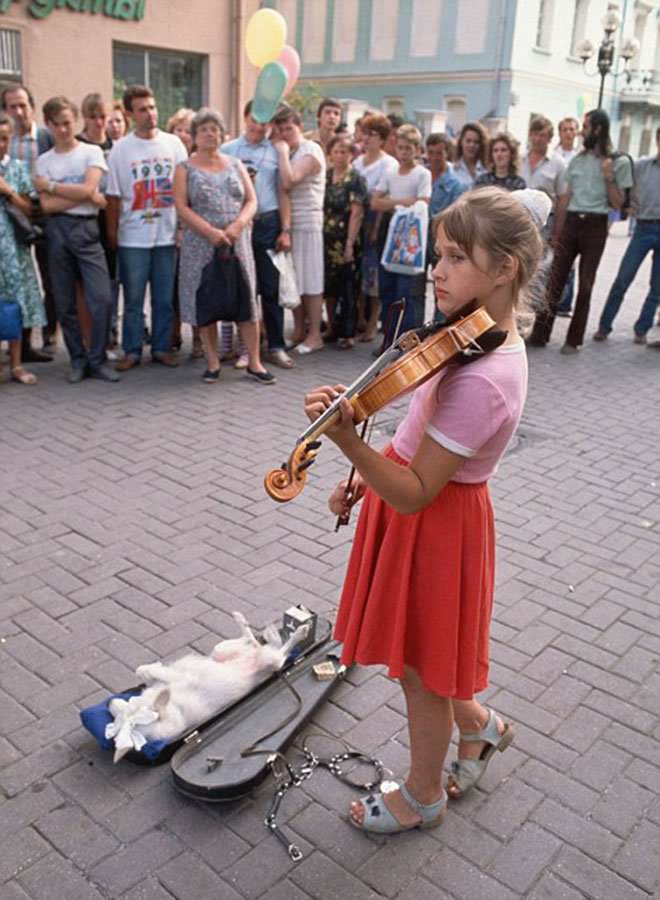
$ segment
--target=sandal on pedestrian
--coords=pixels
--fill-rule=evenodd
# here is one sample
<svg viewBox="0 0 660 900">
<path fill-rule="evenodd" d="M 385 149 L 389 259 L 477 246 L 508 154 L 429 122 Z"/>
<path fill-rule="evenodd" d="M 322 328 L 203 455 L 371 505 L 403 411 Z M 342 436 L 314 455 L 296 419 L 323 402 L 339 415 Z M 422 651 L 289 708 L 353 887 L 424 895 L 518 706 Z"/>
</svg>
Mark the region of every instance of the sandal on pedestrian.
<svg viewBox="0 0 660 900">
<path fill-rule="evenodd" d="M 16 366 L 11 369 L 11 377 L 13 381 L 25 385 L 33 385 L 38 383 L 37 377 L 32 373 L 24 369 L 20 366 Z"/>
<path fill-rule="evenodd" d="M 512 742 L 514 738 L 514 731 L 511 725 L 504 723 L 504 729 L 501 734 L 497 728 L 497 718 L 495 712 L 489 708 L 487 725 L 481 731 L 474 733 L 463 733 L 459 736 L 461 741 L 472 742 L 485 742 L 487 746 L 483 749 L 478 759 L 458 759 L 452 763 L 451 770 L 447 783 L 447 790 L 451 799 L 459 799 L 480 782 L 495 751 L 503 752 Z"/>
<path fill-rule="evenodd" d="M 410 825 L 402 825 L 385 805 L 383 792 L 374 792 L 360 798 L 364 811 L 363 823 L 359 823 L 349 814 L 349 821 L 355 827 L 365 832 L 381 834 L 397 834 L 417 828 L 424 829 L 436 827 L 441 824 L 445 814 L 447 805 L 447 796 L 445 791 L 437 802 L 426 805 L 419 803 L 410 793 L 404 784 L 397 786 L 406 802 L 421 820 Z"/>
</svg>

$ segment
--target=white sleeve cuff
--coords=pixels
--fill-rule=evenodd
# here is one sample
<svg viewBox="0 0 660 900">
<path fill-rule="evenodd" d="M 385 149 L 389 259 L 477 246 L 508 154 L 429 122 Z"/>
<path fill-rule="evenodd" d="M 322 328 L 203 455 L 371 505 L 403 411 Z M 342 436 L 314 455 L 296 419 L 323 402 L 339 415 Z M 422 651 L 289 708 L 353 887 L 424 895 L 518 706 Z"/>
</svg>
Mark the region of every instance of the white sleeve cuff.
<svg viewBox="0 0 660 900">
<path fill-rule="evenodd" d="M 426 433 L 435 441 L 449 451 L 455 454 L 463 457 L 470 458 L 476 455 L 477 450 L 467 448 L 447 436 L 429 424 L 426 429 Z"/>
</svg>

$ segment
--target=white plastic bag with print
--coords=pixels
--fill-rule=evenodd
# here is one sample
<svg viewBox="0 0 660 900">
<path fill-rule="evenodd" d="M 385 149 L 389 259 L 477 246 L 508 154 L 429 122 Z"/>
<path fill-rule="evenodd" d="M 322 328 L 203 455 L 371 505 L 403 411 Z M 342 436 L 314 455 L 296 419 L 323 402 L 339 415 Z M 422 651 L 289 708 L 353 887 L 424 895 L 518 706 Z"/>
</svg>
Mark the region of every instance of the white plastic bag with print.
<svg viewBox="0 0 660 900">
<path fill-rule="evenodd" d="M 428 230 L 428 204 L 421 200 L 408 207 L 396 207 L 389 225 L 387 237 L 380 262 L 386 270 L 393 273 L 409 275 L 419 274 L 425 271 L 426 249 Z"/>
</svg>

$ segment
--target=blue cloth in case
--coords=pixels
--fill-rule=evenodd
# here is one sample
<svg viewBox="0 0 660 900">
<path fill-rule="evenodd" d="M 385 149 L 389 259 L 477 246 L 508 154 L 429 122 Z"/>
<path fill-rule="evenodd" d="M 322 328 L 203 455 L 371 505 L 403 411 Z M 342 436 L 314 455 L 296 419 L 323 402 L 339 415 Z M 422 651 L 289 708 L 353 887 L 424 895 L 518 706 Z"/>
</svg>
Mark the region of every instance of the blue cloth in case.
<svg viewBox="0 0 660 900">
<path fill-rule="evenodd" d="M 80 718 L 83 725 L 95 739 L 102 750 L 114 750 L 114 741 L 105 737 L 106 726 L 114 721 L 113 717 L 109 711 L 109 704 L 112 699 L 119 698 L 127 701 L 132 697 L 142 693 L 142 688 L 135 688 L 119 693 L 113 694 L 102 702 L 84 709 L 80 713 Z M 148 741 L 140 751 L 132 751 L 141 753 L 150 761 L 156 761 L 169 742 L 164 740 Z"/>
</svg>

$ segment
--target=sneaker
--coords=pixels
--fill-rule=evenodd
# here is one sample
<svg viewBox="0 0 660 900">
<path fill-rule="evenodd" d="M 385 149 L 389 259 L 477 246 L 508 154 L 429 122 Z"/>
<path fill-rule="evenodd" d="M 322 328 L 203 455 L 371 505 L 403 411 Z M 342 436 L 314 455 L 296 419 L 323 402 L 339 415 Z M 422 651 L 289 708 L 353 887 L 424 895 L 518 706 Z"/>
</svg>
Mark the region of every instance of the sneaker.
<svg viewBox="0 0 660 900">
<path fill-rule="evenodd" d="M 642 345 L 647 344 L 647 336 L 644 334 L 635 333 L 633 340 L 634 344 L 638 345 Z"/>
<path fill-rule="evenodd" d="M 102 365 L 88 370 L 88 377 L 108 382 L 119 382 L 120 380 L 118 374 L 107 365 Z"/>
<path fill-rule="evenodd" d="M 257 380 L 259 383 L 264 384 L 271 385 L 276 383 L 276 379 L 274 375 L 267 371 L 258 371 L 250 369 L 248 365 L 245 370 L 247 375 Z"/>
<path fill-rule="evenodd" d="M 646 343 L 647 347 L 656 348 L 660 348 L 660 323 L 649 330 L 646 335 Z"/>
<path fill-rule="evenodd" d="M 152 353 L 152 362 L 169 367 L 177 367 L 179 363 L 175 355 L 171 353 L 163 352 Z"/>
<path fill-rule="evenodd" d="M 286 369 L 291 369 L 295 367 L 295 362 L 284 349 L 272 350 L 269 357 L 271 362 L 278 367 Z"/>
<path fill-rule="evenodd" d="M 248 369 L 249 365 L 249 358 L 247 354 L 241 354 L 234 364 L 234 369 Z"/>
<path fill-rule="evenodd" d="M 219 368 L 215 370 L 207 369 L 204 373 L 202 377 L 203 382 L 208 383 L 214 383 L 218 382 L 220 375 L 221 369 Z"/>
<path fill-rule="evenodd" d="M 564 344 L 561 348 L 560 353 L 563 355 L 571 355 L 579 353 L 579 348 L 568 344 Z"/>
<path fill-rule="evenodd" d="M 85 367 L 73 367 L 67 376 L 67 382 L 71 384 L 77 384 L 83 381 L 87 375 Z"/>
<path fill-rule="evenodd" d="M 599 330 L 594 333 L 592 339 L 597 342 L 603 342 L 608 339 L 609 333 Z"/>
</svg>

